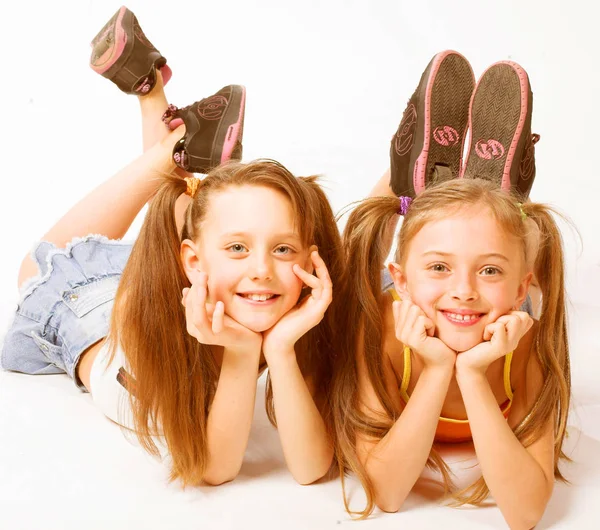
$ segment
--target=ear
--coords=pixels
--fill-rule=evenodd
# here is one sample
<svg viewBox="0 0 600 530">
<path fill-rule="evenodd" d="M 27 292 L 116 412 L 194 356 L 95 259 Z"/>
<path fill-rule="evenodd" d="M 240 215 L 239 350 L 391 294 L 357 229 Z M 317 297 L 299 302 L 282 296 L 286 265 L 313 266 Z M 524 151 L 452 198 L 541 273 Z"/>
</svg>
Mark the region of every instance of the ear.
<svg viewBox="0 0 600 530">
<path fill-rule="evenodd" d="M 198 280 L 198 275 L 202 270 L 197 245 L 192 241 L 188 239 L 182 241 L 180 248 L 180 258 L 186 275 L 191 284 Z"/>
<path fill-rule="evenodd" d="M 393 280 L 395 289 L 402 300 L 406 299 L 410 300 L 410 296 L 407 285 L 407 280 L 405 275 L 400 265 L 396 263 L 392 262 L 388 264 L 388 269 Z"/>
<path fill-rule="evenodd" d="M 533 276 L 533 272 L 528 272 L 524 277 L 519 285 L 517 293 L 517 298 L 515 302 L 515 308 L 518 309 L 522 306 L 527 296 L 528 292 Z"/>
<path fill-rule="evenodd" d="M 309 247 L 308 252 L 308 256 L 305 264 L 304 265 L 304 270 L 310 274 L 313 274 L 314 270 L 314 267 L 311 256 L 313 251 L 317 251 L 318 247 L 314 244 Z"/>
</svg>

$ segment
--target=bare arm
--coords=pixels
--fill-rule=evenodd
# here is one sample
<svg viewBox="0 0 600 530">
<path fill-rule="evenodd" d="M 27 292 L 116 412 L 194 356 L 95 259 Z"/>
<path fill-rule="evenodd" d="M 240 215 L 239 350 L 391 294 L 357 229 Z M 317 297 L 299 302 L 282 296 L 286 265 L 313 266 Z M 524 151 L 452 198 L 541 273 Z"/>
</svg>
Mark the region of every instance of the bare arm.
<svg viewBox="0 0 600 530">
<path fill-rule="evenodd" d="M 541 438 L 526 448 L 517 439 L 501 412 L 485 375 L 479 372 L 461 371 L 457 367 L 457 379 L 461 390 L 470 424 L 476 452 L 485 480 L 505 519 L 511 529 L 529 529 L 535 526 L 541 518 L 552 493 L 554 482 L 554 441 L 552 423 L 548 424 Z M 542 383 L 541 371 L 536 361 L 532 361 L 528 369 L 527 379 L 529 388 L 525 392 L 516 392 L 511 412 L 523 416 L 530 410 L 541 389 Z"/>
<path fill-rule="evenodd" d="M 375 502 L 380 509 L 387 512 L 395 512 L 399 510 L 424 469 L 432 446 L 439 417 L 453 372 L 453 364 L 446 366 L 436 366 L 426 367 L 421 374 L 409 401 L 399 417 L 385 436 L 378 442 L 359 435 L 357 446 L 358 455 L 368 475 L 373 482 L 375 493 Z M 383 413 L 383 409 L 368 378 L 365 363 L 359 359 L 359 389 L 361 400 L 367 410 Z M 388 357 L 384 353 L 384 367 L 387 390 L 396 403 L 400 403 L 398 384 Z M 403 345 L 399 344 L 400 352 Z"/>
<path fill-rule="evenodd" d="M 225 349 L 217 389 L 210 410 L 207 423 L 207 439 L 209 454 L 209 462 L 203 478 L 208 484 L 217 485 L 234 479 L 240 470 L 248 441 L 253 416 L 256 392 L 260 350 L 251 353 L 245 352 L 241 354 Z"/>
<path fill-rule="evenodd" d="M 286 355 L 278 355 L 269 363 L 269 372 L 273 389 L 273 398 L 278 430 L 287 466 L 297 482 L 301 484 L 309 484 L 324 476 L 331 466 L 333 455 L 333 445 L 326 428 L 325 423 L 298 366 L 295 353 L 290 352 Z"/>
</svg>

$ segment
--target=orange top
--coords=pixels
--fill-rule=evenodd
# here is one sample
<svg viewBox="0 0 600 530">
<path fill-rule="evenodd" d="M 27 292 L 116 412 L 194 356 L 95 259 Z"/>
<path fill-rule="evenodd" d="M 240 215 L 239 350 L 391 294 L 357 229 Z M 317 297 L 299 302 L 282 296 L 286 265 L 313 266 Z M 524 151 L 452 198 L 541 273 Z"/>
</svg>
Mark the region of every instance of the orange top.
<svg viewBox="0 0 600 530">
<path fill-rule="evenodd" d="M 440 417 L 436 428 L 435 441 L 445 443 L 458 443 L 472 440 L 472 438 L 469 421 L 450 418 Z M 510 374 L 513 352 L 509 352 L 505 357 L 504 370 L 504 387 L 508 399 L 500 406 L 504 417 L 508 418 L 512 403 L 513 397 L 513 393 L 510 381 Z M 407 391 L 411 376 L 411 351 L 409 347 L 405 345 L 404 350 L 404 365 L 401 385 L 399 389 L 401 397 L 405 405 L 409 399 Z M 394 289 L 388 289 L 394 300 L 400 300 L 400 298 Z"/>
</svg>

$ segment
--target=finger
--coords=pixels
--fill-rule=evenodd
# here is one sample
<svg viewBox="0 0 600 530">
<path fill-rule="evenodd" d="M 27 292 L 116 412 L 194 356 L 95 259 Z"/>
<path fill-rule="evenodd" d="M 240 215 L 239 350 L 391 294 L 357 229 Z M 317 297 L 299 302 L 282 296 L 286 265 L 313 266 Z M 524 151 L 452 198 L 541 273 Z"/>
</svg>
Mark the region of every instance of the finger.
<svg viewBox="0 0 600 530">
<path fill-rule="evenodd" d="M 484 328 L 484 332 L 483 337 L 484 341 L 490 341 L 494 335 L 494 333 L 498 330 L 499 326 L 503 327 L 505 326 L 501 323 L 499 324 L 498 322 L 494 322 L 489 324 Z"/>
<path fill-rule="evenodd" d="M 304 270 L 299 264 L 294 264 L 292 270 L 301 281 L 313 290 L 319 290 L 319 295 L 320 293 L 322 283 L 320 279 Z M 312 293 L 314 297 L 318 297 Z"/>
<path fill-rule="evenodd" d="M 324 282 L 327 281 L 331 283 L 331 279 L 326 265 L 324 261 L 316 250 L 311 253 L 311 257 L 313 264 L 315 268 L 315 272 L 317 277 Z"/>
<path fill-rule="evenodd" d="M 206 305 L 207 293 L 207 275 L 201 272 L 199 281 L 192 287 L 195 297 L 195 302 L 193 306 L 193 311 L 194 323 L 199 330 L 204 333 L 211 329 L 211 324 L 208 317 Z"/>
<path fill-rule="evenodd" d="M 222 301 L 216 302 L 212 316 L 212 330 L 215 335 L 220 333 L 224 327 L 224 305 Z"/>
<path fill-rule="evenodd" d="M 198 334 L 196 329 L 193 323 L 193 307 L 192 300 L 193 296 L 190 292 L 189 288 L 183 301 L 185 309 L 186 327 L 188 334 L 198 339 Z"/>
<path fill-rule="evenodd" d="M 326 265 L 324 261 L 319 254 L 318 251 L 314 251 L 311 255 L 315 267 L 315 271 L 317 278 L 321 281 L 322 289 L 320 298 L 328 301 L 328 305 L 332 299 L 332 295 L 333 287 L 331 278 Z"/>
<path fill-rule="evenodd" d="M 433 322 L 430 318 L 426 317 L 424 319 L 424 324 L 426 332 L 428 336 L 433 337 L 435 332 L 435 326 Z"/>
</svg>

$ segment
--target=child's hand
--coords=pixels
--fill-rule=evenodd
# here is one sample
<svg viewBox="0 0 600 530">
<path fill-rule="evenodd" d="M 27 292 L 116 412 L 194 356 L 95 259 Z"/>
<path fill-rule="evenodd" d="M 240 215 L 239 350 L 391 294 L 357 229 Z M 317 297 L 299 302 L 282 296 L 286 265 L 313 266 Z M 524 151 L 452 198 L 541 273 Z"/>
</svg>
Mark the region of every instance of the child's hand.
<svg viewBox="0 0 600 530">
<path fill-rule="evenodd" d="M 459 354 L 456 363 L 457 370 L 472 370 L 484 373 L 492 362 L 515 350 L 522 337 L 526 334 L 533 324 L 533 320 L 528 313 L 520 311 L 514 311 L 502 316 L 484 328 L 483 342 L 468 350 Z"/>
<path fill-rule="evenodd" d="M 263 336 L 248 329 L 224 314 L 224 304 L 218 300 L 214 305 L 206 302 L 208 291 L 208 276 L 204 273 L 200 273 L 200 279 L 189 288 L 183 290 L 182 303 L 185 307 L 187 330 L 190 335 L 194 337 L 201 343 L 209 345 L 217 345 L 240 353 L 260 351 Z"/>
<path fill-rule="evenodd" d="M 421 357 L 427 366 L 453 366 L 456 359 L 456 352 L 448 347 L 445 343 L 438 338 L 433 337 L 435 327 L 432 321 L 425 314 L 422 309 L 409 300 L 393 301 L 393 311 L 395 323 L 395 337 Z"/>
<path fill-rule="evenodd" d="M 268 363 L 278 352 L 291 353 L 296 342 L 307 332 L 320 322 L 332 300 L 332 283 L 325 263 L 316 251 L 312 251 L 311 257 L 316 273 L 316 277 L 305 271 L 296 263 L 293 267 L 293 272 L 311 289 L 311 293 L 287 313 L 271 328 L 263 333 L 263 352 Z"/>
</svg>

